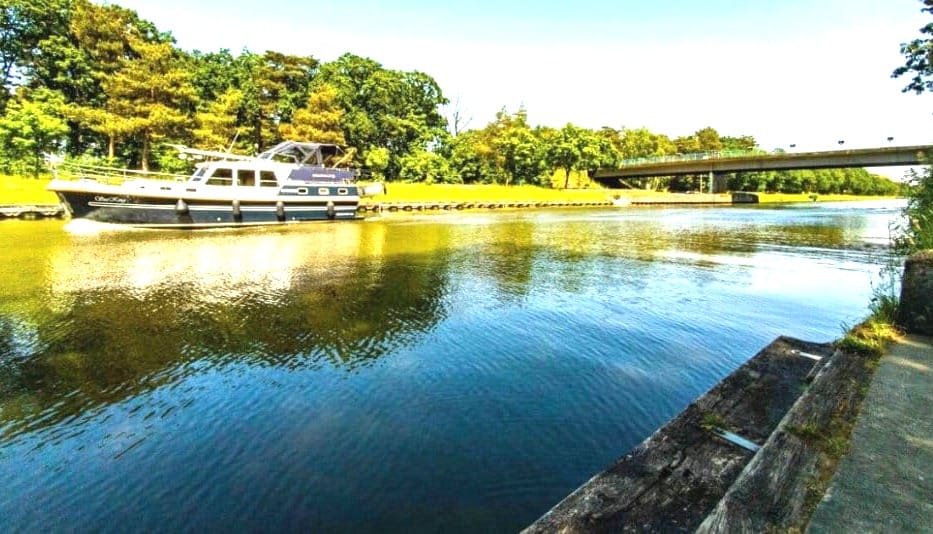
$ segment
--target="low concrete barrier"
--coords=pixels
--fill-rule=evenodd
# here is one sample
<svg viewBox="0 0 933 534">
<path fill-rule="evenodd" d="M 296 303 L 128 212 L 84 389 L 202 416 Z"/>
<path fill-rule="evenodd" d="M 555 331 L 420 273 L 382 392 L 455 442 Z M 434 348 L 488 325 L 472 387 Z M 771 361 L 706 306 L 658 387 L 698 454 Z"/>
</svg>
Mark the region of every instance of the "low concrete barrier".
<svg viewBox="0 0 933 534">
<path fill-rule="evenodd" d="M 905 263 L 897 322 L 909 333 L 933 336 L 933 250 L 925 250 L 910 256 Z"/>
<path fill-rule="evenodd" d="M 0 219 L 12 219 L 16 218 L 21 219 L 59 218 L 64 216 L 66 212 L 64 207 L 60 204 L 50 204 L 24 205 L 15 204 L 13 205 L 0 205 Z"/>
<path fill-rule="evenodd" d="M 526 529 L 524 533 L 657 532 L 693 532 L 714 508 L 758 450 L 760 444 L 765 442 L 806 388 L 809 380 L 834 351 L 831 346 L 782 337 L 777 339 L 689 406 L 679 415 L 603 472 L 598 474 Z"/>
</svg>

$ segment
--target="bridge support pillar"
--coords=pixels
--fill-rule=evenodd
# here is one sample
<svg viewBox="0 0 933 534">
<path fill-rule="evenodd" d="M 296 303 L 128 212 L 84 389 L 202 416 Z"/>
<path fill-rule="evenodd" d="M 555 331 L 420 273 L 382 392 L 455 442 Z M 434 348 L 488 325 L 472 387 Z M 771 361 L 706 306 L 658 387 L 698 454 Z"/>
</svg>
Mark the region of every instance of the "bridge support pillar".
<svg viewBox="0 0 933 534">
<path fill-rule="evenodd" d="M 707 192 L 712 194 L 725 193 L 728 189 L 728 179 L 727 175 L 710 171 L 708 175 L 708 179 L 709 187 Z"/>
</svg>

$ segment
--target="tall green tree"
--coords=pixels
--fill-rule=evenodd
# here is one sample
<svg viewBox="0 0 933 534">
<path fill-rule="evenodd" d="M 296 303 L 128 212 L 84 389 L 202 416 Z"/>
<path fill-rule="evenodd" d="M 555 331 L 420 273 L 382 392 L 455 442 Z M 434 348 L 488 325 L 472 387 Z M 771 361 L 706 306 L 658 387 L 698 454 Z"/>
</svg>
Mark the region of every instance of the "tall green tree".
<svg viewBox="0 0 933 534">
<path fill-rule="evenodd" d="M 450 139 L 446 148 L 446 152 L 452 168 L 464 183 L 499 183 L 505 181 L 504 172 L 499 164 L 496 149 L 493 144 L 494 137 L 488 128 L 483 130 L 468 130 Z"/>
<path fill-rule="evenodd" d="M 698 153 L 702 151 L 698 139 L 693 135 L 689 136 L 680 136 L 674 139 L 673 142 L 676 148 L 678 154 L 687 154 Z"/>
<path fill-rule="evenodd" d="M 656 134 L 644 127 L 636 129 L 625 129 L 622 134 L 621 145 L 619 149 L 623 158 L 628 159 L 658 157 L 673 154 L 677 152 L 677 148 L 673 142 L 665 135 L 661 134 Z"/>
<path fill-rule="evenodd" d="M 194 111 L 196 94 L 190 79 L 190 72 L 184 58 L 171 44 L 162 42 L 148 42 L 141 39 L 134 39 L 131 44 L 137 57 L 125 60 L 121 69 L 102 83 L 107 96 L 106 115 L 115 122 L 123 124 L 130 134 L 142 144 L 138 162 L 145 171 L 149 169 L 153 141 L 178 133 L 181 128 L 189 124 Z M 115 138 L 112 134 L 109 139 L 112 147 Z"/>
<path fill-rule="evenodd" d="M 11 89 L 22 82 L 21 77 L 30 67 L 38 51 L 39 43 L 48 36 L 63 33 L 67 25 L 67 0 L 0 0 L 0 111 L 11 96 Z"/>
<path fill-rule="evenodd" d="M 898 252 L 905 254 L 920 250 L 933 248 L 933 165 L 927 165 L 921 172 L 911 170 L 909 175 L 908 204 L 904 211 L 906 223 L 896 230 L 895 247 Z M 896 78 L 906 74 L 914 75 L 903 91 L 913 91 L 918 94 L 928 91 L 933 91 L 933 21 L 921 28 L 921 34 L 928 37 L 922 37 L 901 45 L 901 52 L 906 58 L 906 63 L 894 71 L 892 76 Z M 933 0 L 922 0 L 924 7 L 920 10 L 933 16 Z M 928 162 L 933 155 L 927 154 Z"/>
<path fill-rule="evenodd" d="M 933 249 L 933 166 L 927 166 L 920 170 L 910 170 L 908 176 L 908 182 L 910 186 L 908 190 L 908 204 L 904 211 L 904 221 L 895 230 L 894 246 L 896 251 L 904 255 L 923 250 Z"/>
<path fill-rule="evenodd" d="M 195 147 L 207 150 L 226 150 L 234 148 L 235 143 L 241 136 L 245 137 L 248 132 L 246 127 L 239 124 L 238 120 L 243 98 L 242 92 L 237 89 L 230 87 L 208 102 L 197 111 L 194 118 L 195 126 L 191 133 Z"/>
<path fill-rule="evenodd" d="M 546 166 L 544 148 L 539 139 L 532 130 L 527 121 L 527 113 L 523 108 L 511 116 L 503 110 L 498 113 L 496 122 L 491 127 L 495 134 L 493 144 L 497 154 L 497 162 L 502 169 L 505 185 L 530 183 L 537 184 L 541 182 L 541 177 Z"/>
<path fill-rule="evenodd" d="M 192 143 L 199 148 L 211 150 L 228 149 L 243 153 L 254 153 L 258 148 L 255 132 L 259 129 L 261 137 L 262 124 L 259 117 L 257 96 L 259 92 L 255 86 L 251 69 L 258 61 L 257 56 L 246 50 L 236 57 L 225 48 L 217 52 L 203 53 L 195 50 L 191 55 L 191 82 L 197 94 L 198 109 L 195 115 L 195 128 L 192 132 Z"/>
<path fill-rule="evenodd" d="M 9 174 L 30 174 L 37 178 L 44 165 L 44 154 L 58 152 L 63 145 L 68 128 L 61 113 L 64 103 L 64 97 L 58 92 L 43 88 L 32 90 L 21 88 L 14 99 L 8 103 L 6 112 L 0 119 L 0 166 Z"/>
<path fill-rule="evenodd" d="M 722 136 L 720 139 L 722 150 L 748 152 L 756 150 L 758 147 L 757 142 L 753 136 L 746 135 L 736 137 L 730 136 Z"/>
<path fill-rule="evenodd" d="M 197 93 L 199 102 L 204 103 L 210 102 L 215 100 L 232 89 L 238 89 L 249 76 L 249 72 L 239 60 L 227 49 L 222 49 L 216 52 L 203 52 L 196 50 L 191 53 L 191 82 Z M 248 51 L 244 50 L 243 55 L 250 55 Z"/>
<path fill-rule="evenodd" d="M 723 145 L 719 134 L 713 127 L 706 127 L 695 132 L 694 136 L 697 140 L 701 152 L 717 152 L 723 149 Z"/>
<path fill-rule="evenodd" d="M 75 110 L 74 117 L 96 117 L 92 122 L 69 121 L 70 129 L 68 151 L 73 154 L 82 153 L 87 147 L 97 145 L 100 135 L 110 137 L 102 130 L 100 115 L 109 100 L 102 85 L 125 66 L 125 62 L 139 57 L 132 42 L 172 43 L 170 34 L 160 32 L 151 22 L 140 19 L 134 11 L 110 4 L 99 5 L 86 0 L 65 0 L 68 6 L 66 24 L 62 31 L 52 32 L 39 42 L 31 64 L 28 69 L 31 87 L 47 87 L 59 91 L 65 96 L 67 104 Z"/>
<path fill-rule="evenodd" d="M 318 66 L 318 61 L 312 57 L 288 55 L 270 51 L 260 55 L 245 51 L 234 60 L 238 86 L 243 94 L 243 102 L 241 110 L 241 119 L 250 130 L 248 137 L 252 150 L 257 151 L 281 141 L 278 125 L 290 122 L 292 115 L 296 109 L 305 105 L 308 96 L 309 86 Z"/>
<path fill-rule="evenodd" d="M 217 52 L 204 53 L 197 50 L 191 54 L 193 63 L 191 81 L 197 93 L 200 114 L 207 118 L 218 113 L 215 104 L 224 94 L 229 96 L 234 89 L 239 95 L 235 127 L 229 130 L 225 144 L 229 145 L 236 138 L 235 148 L 244 152 L 255 152 L 281 141 L 280 127 L 292 122 L 294 112 L 307 105 L 311 80 L 315 77 L 319 61 L 310 56 L 287 55 L 272 50 L 260 55 L 245 49 L 238 55 L 231 54 L 229 50 L 223 49 Z"/>
<path fill-rule="evenodd" d="M 340 124 L 345 111 L 337 104 L 337 92 L 331 85 L 321 84 L 311 92 L 304 107 L 294 111 L 290 123 L 284 123 L 279 126 L 280 135 L 284 138 L 296 140 L 302 140 L 345 145 L 346 141 Z"/>
<path fill-rule="evenodd" d="M 896 78 L 906 75 L 912 76 L 907 86 L 903 87 L 903 92 L 913 91 L 918 94 L 927 91 L 933 91 L 933 20 L 920 29 L 921 34 L 927 36 L 915 39 L 901 45 L 901 52 L 907 60 L 904 65 L 894 70 L 892 77 Z M 922 0 L 924 7 L 920 10 L 933 16 L 933 0 Z"/>
<path fill-rule="evenodd" d="M 447 159 L 438 154 L 424 150 L 419 150 L 402 157 L 400 162 L 401 166 L 399 177 L 402 181 L 410 182 L 437 183 L 461 183 L 459 176 L 451 168 Z"/>
<path fill-rule="evenodd" d="M 685 154 L 707 152 L 716 152 L 722 150 L 723 144 L 719 134 L 713 127 L 706 127 L 695 132 L 689 136 L 682 136 L 675 139 L 674 142 L 678 153 Z"/>
<path fill-rule="evenodd" d="M 569 188 L 570 175 L 572 171 L 594 170 L 618 155 L 612 153 L 607 143 L 603 143 L 594 132 L 568 123 L 547 143 L 546 154 L 547 161 L 553 166 L 561 168 L 565 174 L 564 188 Z"/>
<path fill-rule="evenodd" d="M 375 61 L 350 54 L 346 54 L 332 62 L 323 64 L 312 85 L 327 84 L 335 89 L 337 102 L 344 111 L 341 124 L 347 144 L 358 149 L 365 161 L 367 152 L 376 148 L 386 148 L 391 158 L 385 171 L 391 176 L 398 174 L 402 155 L 424 149 L 446 136 L 446 120 L 440 112 L 440 107 L 448 102 L 435 80 L 424 73 L 387 70 Z"/>
</svg>

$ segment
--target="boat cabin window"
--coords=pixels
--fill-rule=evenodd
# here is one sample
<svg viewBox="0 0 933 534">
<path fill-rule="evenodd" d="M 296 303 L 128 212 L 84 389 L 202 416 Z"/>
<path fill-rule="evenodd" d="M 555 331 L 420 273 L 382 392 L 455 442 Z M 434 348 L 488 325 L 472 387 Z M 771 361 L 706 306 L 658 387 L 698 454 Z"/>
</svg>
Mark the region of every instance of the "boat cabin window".
<svg viewBox="0 0 933 534">
<path fill-rule="evenodd" d="M 193 175 L 192 176 L 191 181 L 196 182 L 197 182 L 201 181 L 204 176 L 205 172 L 205 168 L 197 168 Z"/>
<path fill-rule="evenodd" d="M 252 187 L 256 185 L 256 175 L 255 170 L 249 169 L 238 169 L 237 172 L 237 182 L 239 186 L 244 187 Z"/>
<path fill-rule="evenodd" d="M 260 187 L 278 187 L 278 183 L 275 176 L 274 172 L 266 170 L 259 170 L 259 183 Z"/>
<path fill-rule="evenodd" d="M 211 176 L 206 183 L 208 185 L 231 186 L 233 182 L 232 175 L 232 170 L 228 168 L 216 168 Z"/>
</svg>

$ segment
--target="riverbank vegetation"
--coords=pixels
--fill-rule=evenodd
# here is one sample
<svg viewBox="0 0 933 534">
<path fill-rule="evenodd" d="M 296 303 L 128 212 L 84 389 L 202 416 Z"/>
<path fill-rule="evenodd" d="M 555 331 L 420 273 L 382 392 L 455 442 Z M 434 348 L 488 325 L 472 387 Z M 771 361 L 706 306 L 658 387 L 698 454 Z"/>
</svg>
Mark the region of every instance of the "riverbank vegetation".
<svg viewBox="0 0 933 534">
<path fill-rule="evenodd" d="M 588 171 L 619 166 L 624 160 L 704 152 L 763 152 L 751 135 L 728 136 L 708 126 L 691 135 L 672 138 L 643 128 L 590 130 L 569 123 L 559 128 L 531 124 L 527 110 L 501 111 L 485 126 L 468 130 L 462 112 L 451 104 L 436 81 L 425 72 L 389 70 L 376 61 L 348 53 L 331 62 L 276 52 L 185 51 L 176 47 L 171 34 L 114 3 L 99 4 L 87 0 L 7 1 L 2 8 L 0 59 L 3 88 L 0 93 L 0 173 L 35 177 L 47 172 L 45 153 L 63 154 L 89 162 L 179 172 L 189 170 L 190 162 L 177 159 L 169 144 L 182 144 L 203 149 L 253 153 L 287 138 L 340 144 L 348 148 L 353 164 L 365 170 L 366 179 L 425 184 L 491 184 L 559 189 L 595 188 Z M 861 169 L 743 173 L 727 177 L 729 190 L 827 194 L 897 195 L 899 184 Z M 671 178 L 630 183 L 633 190 L 684 192 L 702 189 L 703 177 Z"/>
<path fill-rule="evenodd" d="M 617 197 L 623 197 L 630 202 L 647 201 L 682 201 L 683 197 L 676 193 L 647 190 L 633 190 L 621 191 L 596 188 L 567 189 L 542 187 L 533 185 L 461 184 L 389 183 L 386 193 L 372 198 L 372 202 L 389 203 L 408 203 L 431 202 L 449 203 L 470 202 L 476 203 L 549 202 L 584 203 L 607 202 Z M 39 178 L 0 176 L 0 204 L 56 204 L 58 200 L 55 194 L 46 190 L 50 177 L 45 174 Z M 876 198 L 892 198 L 842 194 L 820 195 L 811 194 L 759 193 L 759 203 L 784 203 L 858 201 Z M 729 195 L 722 195 L 724 203 L 728 201 Z"/>
</svg>

